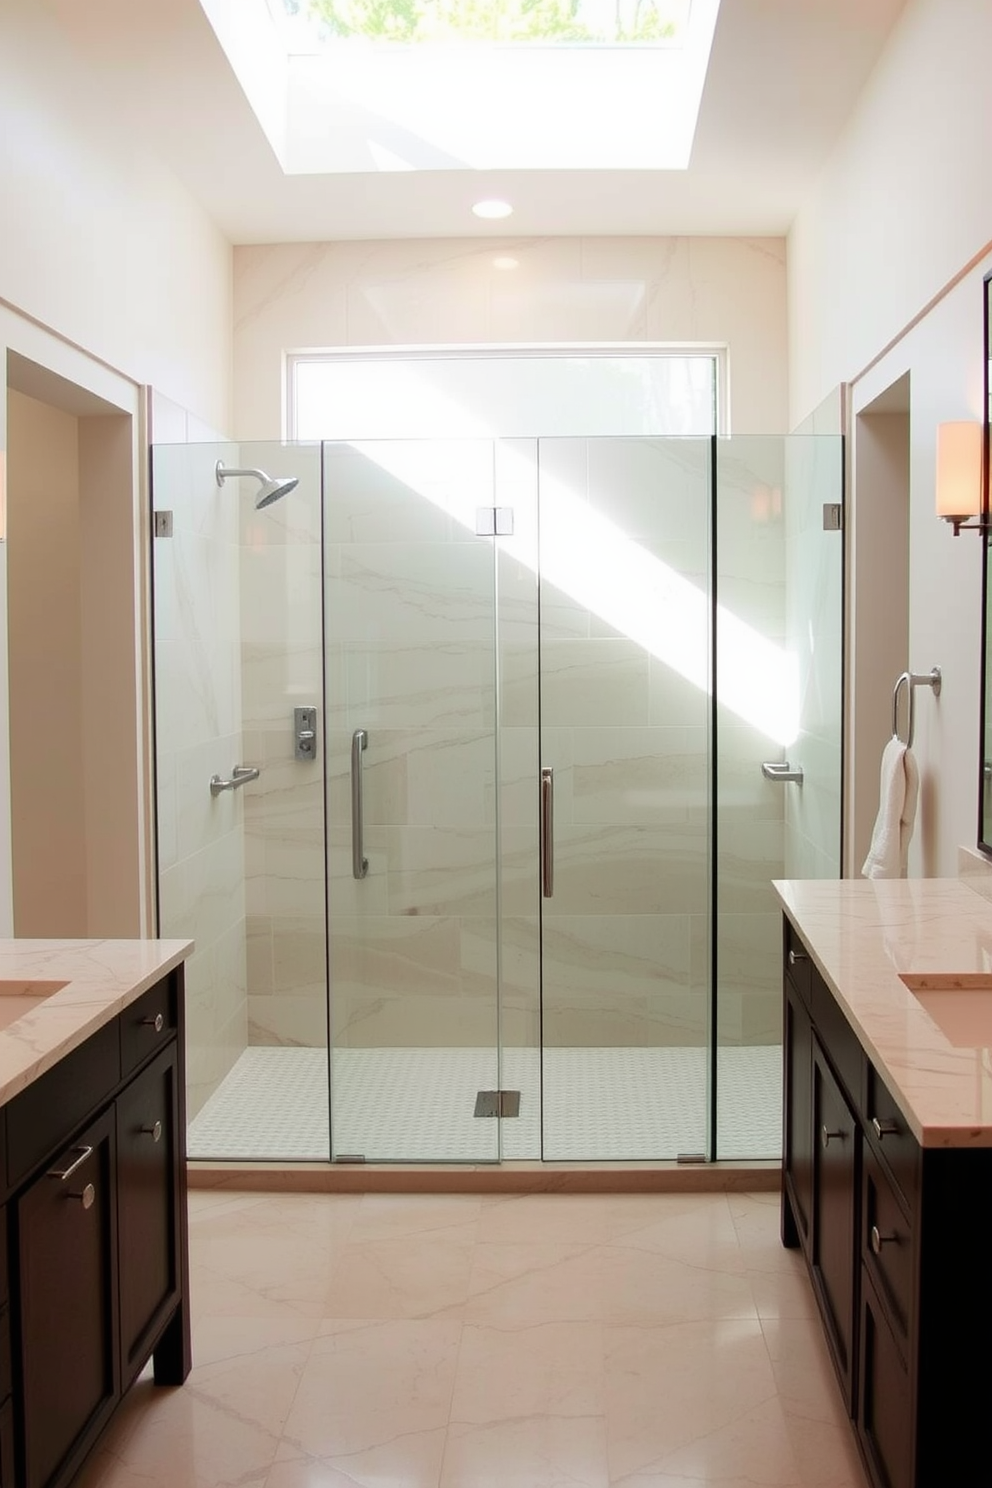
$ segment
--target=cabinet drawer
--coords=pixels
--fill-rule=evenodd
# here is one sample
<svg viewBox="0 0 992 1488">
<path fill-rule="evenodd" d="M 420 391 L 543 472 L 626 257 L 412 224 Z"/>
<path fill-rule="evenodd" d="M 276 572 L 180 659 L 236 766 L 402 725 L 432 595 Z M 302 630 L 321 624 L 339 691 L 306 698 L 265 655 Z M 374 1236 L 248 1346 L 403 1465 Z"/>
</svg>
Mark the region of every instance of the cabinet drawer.
<svg viewBox="0 0 992 1488">
<path fill-rule="evenodd" d="M 887 1177 L 871 1149 L 866 1146 L 863 1153 L 862 1257 L 879 1295 L 905 1340 L 911 1323 L 914 1268 L 914 1240 L 913 1231 Z"/>
<path fill-rule="evenodd" d="M 120 1080 L 119 1036 L 116 1022 L 112 1020 L 11 1101 L 7 1109 L 8 1176 L 11 1186 L 16 1185 L 64 1143 L 67 1136 L 111 1094 Z"/>
<path fill-rule="evenodd" d="M 785 973 L 806 1004 L 809 1005 L 811 961 L 807 950 L 798 933 L 786 917 L 784 921 L 784 961 Z"/>
<path fill-rule="evenodd" d="M 866 1132 L 873 1149 L 880 1158 L 911 1212 L 915 1207 L 919 1186 L 921 1150 L 902 1113 L 872 1065 L 868 1064 L 865 1115 Z"/>
<path fill-rule="evenodd" d="M 122 1073 L 125 1077 L 158 1049 L 166 1043 L 177 1027 L 177 1000 L 174 976 L 168 976 L 130 1005 L 120 1016 L 120 1052 Z"/>
</svg>

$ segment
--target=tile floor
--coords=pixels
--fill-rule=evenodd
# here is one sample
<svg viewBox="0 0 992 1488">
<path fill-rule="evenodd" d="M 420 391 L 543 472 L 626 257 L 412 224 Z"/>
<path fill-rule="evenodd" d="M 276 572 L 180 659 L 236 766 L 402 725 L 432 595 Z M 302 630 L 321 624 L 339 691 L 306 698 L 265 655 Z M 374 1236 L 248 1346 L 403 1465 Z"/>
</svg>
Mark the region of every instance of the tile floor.
<svg viewBox="0 0 992 1488">
<path fill-rule="evenodd" d="M 143 1378 L 131 1392 L 77 1488 L 583 1488 L 862 1488 L 865 1483 L 814 1313 L 812 1296 L 797 1255 L 780 1248 L 776 1195 L 493 1196 L 282 1195 L 200 1191 L 190 1195 L 195 1369 L 182 1389 L 158 1390 Z"/>
<path fill-rule="evenodd" d="M 536 1049 L 505 1049 L 502 1062 L 502 1087 L 521 1090 L 520 1117 L 500 1123 L 473 1118 L 476 1093 L 500 1084 L 500 1068 L 493 1048 L 419 1048 L 334 1049 L 331 1059 L 334 1153 L 362 1153 L 368 1161 L 493 1162 L 500 1160 L 602 1161 L 661 1160 L 707 1149 L 707 1053 L 702 1047 L 548 1048 L 542 1059 Z M 328 1050 L 290 1046 L 248 1047 L 190 1126 L 188 1144 L 191 1158 L 220 1160 L 327 1161 L 329 1155 Z M 721 1158 L 766 1160 L 781 1157 L 782 1046 L 722 1047 L 718 1052 L 718 1150 Z"/>
</svg>

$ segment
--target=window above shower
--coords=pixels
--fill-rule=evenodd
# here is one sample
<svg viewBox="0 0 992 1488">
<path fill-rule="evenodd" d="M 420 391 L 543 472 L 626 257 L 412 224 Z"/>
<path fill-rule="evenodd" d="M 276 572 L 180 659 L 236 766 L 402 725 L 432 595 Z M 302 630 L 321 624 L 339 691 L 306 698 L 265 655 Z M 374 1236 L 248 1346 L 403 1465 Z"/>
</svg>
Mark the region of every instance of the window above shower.
<svg viewBox="0 0 992 1488">
<path fill-rule="evenodd" d="M 648 349 L 642 352 L 595 350 L 581 352 L 499 351 L 494 348 L 471 353 L 456 351 L 297 354 L 289 357 L 287 427 L 291 438 L 303 440 L 450 439 L 626 436 L 706 438 L 725 429 L 726 352 L 722 348 Z"/>
<path fill-rule="evenodd" d="M 272 0 L 199 0 L 285 173 L 290 174 L 472 170 L 684 170 L 688 169 L 720 0 L 513 0 Z"/>
</svg>

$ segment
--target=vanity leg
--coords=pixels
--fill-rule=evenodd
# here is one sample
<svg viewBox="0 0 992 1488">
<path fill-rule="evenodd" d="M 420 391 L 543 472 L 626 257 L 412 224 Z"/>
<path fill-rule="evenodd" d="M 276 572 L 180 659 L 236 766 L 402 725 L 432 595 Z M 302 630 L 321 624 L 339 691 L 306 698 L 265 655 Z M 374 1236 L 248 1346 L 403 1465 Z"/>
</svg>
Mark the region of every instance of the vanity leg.
<svg viewBox="0 0 992 1488">
<path fill-rule="evenodd" d="M 781 1240 L 784 1248 L 798 1248 L 800 1244 L 800 1236 L 793 1212 L 791 1203 L 783 1185 L 781 1200 Z"/>
<path fill-rule="evenodd" d="M 188 1303 L 184 1298 L 179 1304 L 153 1353 L 154 1380 L 156 1385 L 181 1385 L 189 1374 L 192 1364 Z"/>
</svg>

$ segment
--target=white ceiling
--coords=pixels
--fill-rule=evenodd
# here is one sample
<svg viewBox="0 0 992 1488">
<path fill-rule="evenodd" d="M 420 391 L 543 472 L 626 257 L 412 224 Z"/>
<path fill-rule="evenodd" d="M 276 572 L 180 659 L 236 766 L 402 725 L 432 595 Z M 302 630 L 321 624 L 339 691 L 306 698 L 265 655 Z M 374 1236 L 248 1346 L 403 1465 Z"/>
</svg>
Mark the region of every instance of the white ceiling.
<svg viewBox="0 0 992 1488">
<path fill-rule="evenodd" d="M 690 234 L 783 235 L 853 109 L 905 0 L 722 0 L 689 170 L 685 171 L 454 171 L 306 176 L 284 176 L 197 0 L 43 0 L 117 105 L 122 131 L 143 133 L 234 243 L 400 238 Z M 514 215 L 502 223 L 480 222 L 468 210 L 480 195 L 505 197 L 515 205 Z"/>
</svg>

